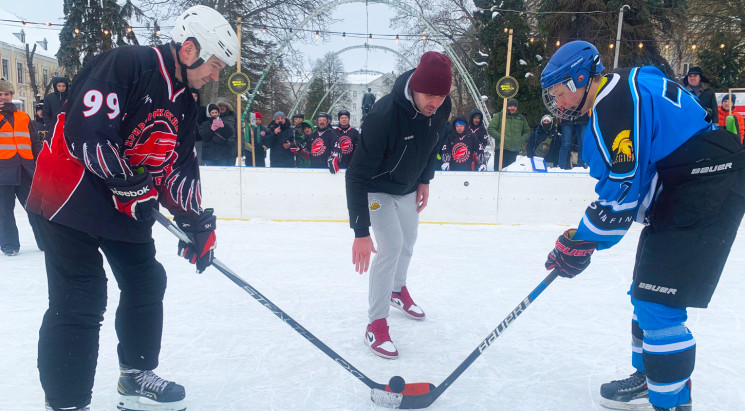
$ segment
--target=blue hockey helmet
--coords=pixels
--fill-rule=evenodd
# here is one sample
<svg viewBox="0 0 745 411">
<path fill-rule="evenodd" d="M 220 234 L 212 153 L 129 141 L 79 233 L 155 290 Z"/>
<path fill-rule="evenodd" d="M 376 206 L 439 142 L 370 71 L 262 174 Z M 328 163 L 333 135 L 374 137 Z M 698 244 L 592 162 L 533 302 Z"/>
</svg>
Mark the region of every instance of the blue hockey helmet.
<svg viewBox="0 0 745 411">
<path fill-rule="evenodd" d="M 541 84 L 543 88 L 547 88 L 559 83 L 571 80 L 573 87 L 569 87 L 570 89 L 583 87 L 589 82 L 590 78 L 602 72 L 604 67 L 600 59 L 600 55 L 595 46 L 588 42 L 579 40 L 570 42 L 560 47 L 548 62 L 541 75 Z"/>
<path fill-rule="evenodd" d="M 541 74 L 542 96 L 545 106 L 555 116 L 564 120 L 572 120 L 581 116 L 593 78 L 604 70 L 598 50 L 591 43 L 584 41 L 572 41 L 559 48 L 549 61 Z M 566 86 L 568 93 L 559 92 L 562 96 L 561 101 L 557 101 L 556 94 L 552 89 L 559 84 Z M 586 87 L 583 93 L 577 93 L 578 88 Z"/>
</svg>

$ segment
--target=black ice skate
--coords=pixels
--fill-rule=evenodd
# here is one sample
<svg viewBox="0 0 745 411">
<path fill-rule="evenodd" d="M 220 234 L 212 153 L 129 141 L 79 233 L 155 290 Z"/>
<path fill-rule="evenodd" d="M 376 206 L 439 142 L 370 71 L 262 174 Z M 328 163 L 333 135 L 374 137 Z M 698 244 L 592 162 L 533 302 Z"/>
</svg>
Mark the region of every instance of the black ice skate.
<svg viewBox="0 0 745 411">
<path fill-rule="evenodd" d="M 123 411 L 186 411 L 185 399 L 185 390 L 183 386 L 163 379 L 150 370 L 143 370 L 122 368 L 117 387 L 120 396 L 117 409 Z"/>
<path fill-rule="evenodd" d="M 603 407 L 620 410 L 649 410 L 653 408 L 648 401 L 648 391 L 646 377 L 644 373 L 636 371 L 629 377 L 623 380 L 615 380 L 609 383 L 602 384 L 600 390 L 601 396 L 600 403 Z"/>
</svg>

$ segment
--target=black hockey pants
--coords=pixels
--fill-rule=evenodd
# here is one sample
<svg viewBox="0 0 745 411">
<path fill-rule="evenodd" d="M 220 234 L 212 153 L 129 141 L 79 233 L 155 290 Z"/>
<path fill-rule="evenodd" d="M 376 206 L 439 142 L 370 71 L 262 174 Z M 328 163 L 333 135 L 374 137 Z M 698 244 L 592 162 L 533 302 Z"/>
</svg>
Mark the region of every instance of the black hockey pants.
<svg viewBox="0 0 745 411">
<path fill-rule="evenodd" d="M 157 367 L 161 341 L 163 317 L 162 302 L 166 286 L 166 272 L 156 260 L 154 243 L 129 243 L 103 239 L 39 218 L 39 228 L 44 236 L 46 249 L 45 253 L 49 296 L 49 307 L 44 316 L 39 335 L 38 362 L 41 383 L 49 404 L 56 408 L 83 406 L 90 404 L 98 353 L 99 334 L 107 299 L 107 280 L 99 248 L 105 255 L 120 288 L 120 299 L 116 314 L 115 327 L 119 342 L 118 351 L 120 364 L 139 369 L 150 370 Z"/>
<path fill-rule="evenodd" d="M 637 251 L 632 296 L 638 299 L 672 306 L 706 308 L 716 288 L 745 211 L 745 154 L 737 136 L 725 130 L 717 130 L 695 136 L 656 165 L 662 186 L 648 214 L 649 224 L 642 232 Z"/>
</svg>

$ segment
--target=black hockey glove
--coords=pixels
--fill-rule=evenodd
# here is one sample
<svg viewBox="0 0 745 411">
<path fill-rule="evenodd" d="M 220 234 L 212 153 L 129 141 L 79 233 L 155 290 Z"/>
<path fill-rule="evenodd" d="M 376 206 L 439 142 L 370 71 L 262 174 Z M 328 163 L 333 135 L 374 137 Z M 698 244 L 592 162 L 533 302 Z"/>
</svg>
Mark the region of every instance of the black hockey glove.
<svg viewBox="0 0 745 411">
<path fill-rule="evenodd" d="M 562 235 L 558 237 L 555 247 L 549 254 L 545 266 L 547 270 L 557 269 L 559 276 L 568 278 L 572 278 L 584 271 L 590 263 L 591 256 L 596 249 L 598 245 L 596 241 L 592 241 L 572 240 L 577 229 L 570 229 L 565 231 Z"/>
<path fill-rule="evenodd" d="M 212 264 L 214 251 L 216 244 L 216 236 L 214 231 L 216 227 L 216 220 L 212 209 L 205 209 L 199 217 L 193 218 L 175 217 L 174 220 L 178 227 L 187 234 L 191 241 L 191 245 L 183 241 L 179 241 L 178 248 L 178 254 L 186 259 L 192 264 L 196 264 L 197 272 L 202 273 L 208 266 Z"/>
<path fill-rule="evenodd" d="M 133 176 L 128 179 L 114 178 L 113 177 L 106 180 L 107 187 L 112 191 L 114 204 L 117 210 L 127 215 L 140 222 L 149 222 L 153 220 L 152 210 L 158 207 L 158 191 L 154 188 L 151 175 L 147 171 Z"/>
<path fill-rule="evenodd" d="M 335 154 L 333 154 L 328 158 L 327 163 L 328 168 L 331 173 L 332 174 L 336 174 L 339 170 L 338 160 L 338 156 Z"/>
</svg>

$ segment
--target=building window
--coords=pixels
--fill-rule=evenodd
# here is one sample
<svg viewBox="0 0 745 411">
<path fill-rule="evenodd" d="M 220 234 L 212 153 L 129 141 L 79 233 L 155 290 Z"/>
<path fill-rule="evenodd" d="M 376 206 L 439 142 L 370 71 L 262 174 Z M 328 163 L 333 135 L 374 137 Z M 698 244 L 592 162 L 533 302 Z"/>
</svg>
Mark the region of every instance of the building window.
<svg viewBox="0 0 745 411">
<path fill-rule="evenodd" d="M 353 106 L 353 110 L 356 110 L 357 109 L 357 105 L 358 104 L 354 103 L 351 105 Z"/>
<path fill-rule="evenodd" d="M 46 68 L 42 70 L 43 74 L 43 76 L 42 81 L 43 79 L 42 86 L 45 88 L 49 81 L 49 77 L 48 68 L 47 70 Z"/>
<path fill-rule="evenodd" d="M 18 84 L 24 84 L 25 76 L 24 77 L 24 72 L 23 63 L 19 62 L 17 62 L 17 80 Z"/>
<path fill-rule="evenodd" d="M 5 59 L 2 59 L 2 78 L 7 79 L 5 80 L 11 81 L 10 74 L 9 64 L 9 60 Z"/>
<path fill-rule="evenodd" d="M 358 94 L 357 90 L 356 92 L 355 90 L 353 93 L 353 98 L 357 98 Z"/>
</svg>

